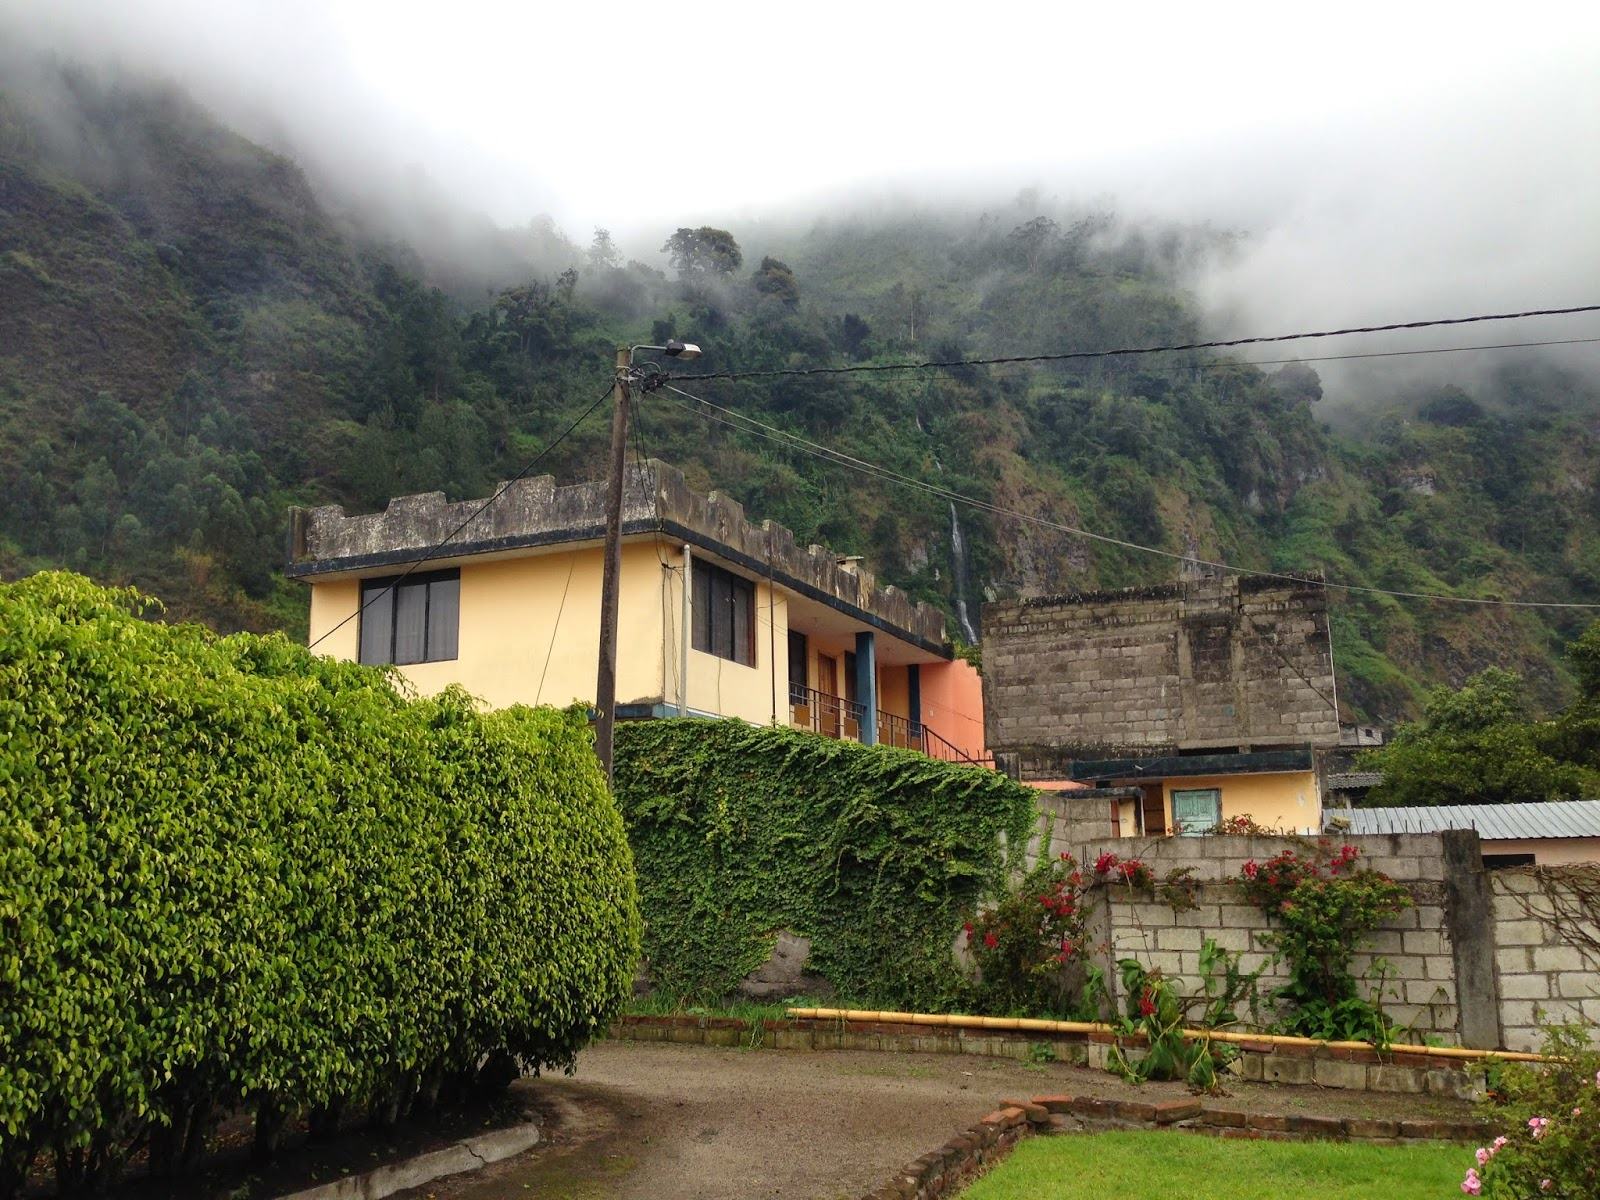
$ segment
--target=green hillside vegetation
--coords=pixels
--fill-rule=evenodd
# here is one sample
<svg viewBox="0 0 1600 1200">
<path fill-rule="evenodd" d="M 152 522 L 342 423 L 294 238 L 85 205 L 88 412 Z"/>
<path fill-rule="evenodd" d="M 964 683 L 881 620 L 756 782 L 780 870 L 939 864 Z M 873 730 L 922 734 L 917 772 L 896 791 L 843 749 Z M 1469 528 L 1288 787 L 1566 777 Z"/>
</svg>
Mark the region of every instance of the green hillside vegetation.
<svg viewBox="0 0 1600 1200">
<path fill-rule="evenodd" d="M 49 122 L 34 94 L 0 96 L 0 570 L 13 575 L 56 564 L 164 594 L 173 613 L 229 629 L 304 631 L 304 594 L 280 575 L 286 505 L 335 502 L 366 510 L 407 491 L 478 495 L 513 473 L 606 386 L 614 344 L 685 336 L 705 345 L 707 372 L 1085 349 L 1193 340 L 1200 316 L 1179 282 L 1192 263 L 1229 251 L 1230 238 L 1204 229 L 1133 227 L 1106 213 L 1066 212 L 1026 195 L 982 215 L 927 212 L 833 220 L 792 232 L 663 229 L 665 268 L 625 258 L 603 231 L 561 271 L 544 270 L 492 295 L 451 276 L 449 294 L 423 279 L 420 258 L 329 215 L 295 165 L 222 129 L 180 95 L 54 72 Z M 1014 511 L 1186 554 L 1400 590 L 1600 601 L 1595 388 L 1550 368 L 1502 372 L 1463 391 L 1440 362 L 1437 382 L 1405 394 L 1366 396 L 1360 437 L 1333 434 L 1318 416 L 1319 378 L 1309 365 L 1260 367 L 1196 354 L 941 371 L 693 383 L 686 390 L 819 442 Z M 954 554 L 950 505 L 708 421 L 662 391 L 640 405 L 639 446 L 810 539 L 868 557 L 885 580 L 975 621 L 986 596 L 1121 586 L 1173 577 L 1176 563 L 963 506 L 964 562 Z M 1489 664 L 1520 671 L 1538 708 L 1563 704 L 1573 687 L 1559 649 L 1581 629 L 1578 617 L 1333 594 L 1335 649 L 1347 715 L 1381 719 L 1418 713 L 1428 685 L 1459 682 Z M 601 467 L 606 422 L 595 419 L 546 461 L 558 478 L 592 478 Z"/>
</svg>

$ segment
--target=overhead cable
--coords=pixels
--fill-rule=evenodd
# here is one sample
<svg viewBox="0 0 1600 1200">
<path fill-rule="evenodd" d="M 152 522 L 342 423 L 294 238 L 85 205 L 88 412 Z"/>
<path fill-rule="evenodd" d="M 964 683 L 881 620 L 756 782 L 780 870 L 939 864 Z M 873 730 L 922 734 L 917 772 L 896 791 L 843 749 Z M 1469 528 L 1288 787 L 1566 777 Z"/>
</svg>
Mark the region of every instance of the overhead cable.
<svg viewBox="0 0 1600 1200">
<path fill-rule="evenodd" d="M 1509 600 L 1389 589 L 1332 581 L 1285 572 L 1263 570 L 1161 549 L 1075 527 L 1034 514 L 1008 509 L 898 472 L 836 450 L 696 396 L 668 383 L 661 388 L 694 403 L 671 402 L 702 418 L 774 442 L 883 481 L 896 483 L 950 502 L 960 503 L 975 509 L 1120 548 L 1245 576 L 1268 578 L 1351 593 L 1484 606 L 1536 609 L 1600 610 L 1600 603 Z M 692 405 L 715 410 L 723 417 L 714 416 Z"/>
<path fill-rule="evenodd" d="M 1223 348 L 1469 324 L 1600 312 L 1600 304 L 1413 321 L 1296 333 L 1149 346 L 992 357 L 917 361 L 901 363 L 860 363 L 843 365 L 677 374 L 671 377 L 680 381 L 818 376 L 917 370 L 950 369 L 1020 363 L 1047 363 Z"/>
</svg>

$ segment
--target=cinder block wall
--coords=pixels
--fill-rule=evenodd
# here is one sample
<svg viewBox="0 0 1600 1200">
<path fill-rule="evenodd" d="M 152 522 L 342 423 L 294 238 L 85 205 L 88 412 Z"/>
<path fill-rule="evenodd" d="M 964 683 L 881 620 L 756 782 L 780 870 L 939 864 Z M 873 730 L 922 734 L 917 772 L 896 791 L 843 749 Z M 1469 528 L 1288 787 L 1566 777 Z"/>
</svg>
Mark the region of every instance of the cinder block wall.
<svg viewBox="0 0 1600 1200">
<path fill-rule="evenodd" d="M 1057 751 L 1253 745 L 1337 744 L 1338 729 L 1325 591 L 1319 586 L 1228 578 L 1098 594 L 997 602 L 985 606 L 984 681 L 988 743 L 995 751 L 1016 754 L 1026 778 L 1048 778 Z"/>
<path fill-rule="evenodd" d="M 1495 971 L 1498 983 L 1500 1021 L 1505 1045 L 1512 1049 L 1539 1049 L 1539 1020 L 1562 1022 L 1583 1019 L 1600 1022 L 1600 957 L 1592 948 L 1600 943 L 1600 923 L 1581 917 L 1582 906 L 1573 882 L 1583 877 L 1583 870 L 1524 868 L 1492 872 L 1489 876 L 1492 901 Z M 1591 887 L 1598 881 L 1591 873 L 1587 878 Z"/>
<path fill-rule="evenodd" d="M 1124 1002 L 1115 966 L 1117 959 L 1130 958 L 1184 980 L 1185 991 L 1199 988 L 1199 954 L 1204 937 L 1210 936 L 1224 949 L 1241 952 L 1247 971 L 1267 965 L 1271 955 L 1265 938 L 1274 925 L 1227 882 L 1237 878 L 1246 860 L 1263 862 L 1297 843 L 1290 839 L 1209 836 L 1139 840 L 1102 838 L 1080 842 L 1070 848 L 1080 862 L 1091 865 L 1103 850 L 1145 861 L 1159 880 L 1176 868 L 1189 867 L 1198 886 L 1194 911 L 1176 912 L 1163 901 L 1152 902 L 1118 885 L 1103 889 L 1103 931 L 1110 944 L 1104 965 L 1119 1005 Z M 1457 1044 L 1462 1028 L 1457 984 L 1456 951 L 1446 912 L 1445 861 L 1440 838 L 1432 834 L 1349 838 L 1362 849 L 1362 862 L 1408 886 L 1415 903 L 1372 934 L 1370 948 L 1354 959 L 1356 974 L 1373 976 L 1374 961 L 1381 958 L 1390 966 L 1383 999 L 1385 1011 L 1419 1035 L 1429 1034 Z M 1263 994 L 1288 980 L 1281 965 L 1263 973 L 1259 985 Z"/>
</svg>

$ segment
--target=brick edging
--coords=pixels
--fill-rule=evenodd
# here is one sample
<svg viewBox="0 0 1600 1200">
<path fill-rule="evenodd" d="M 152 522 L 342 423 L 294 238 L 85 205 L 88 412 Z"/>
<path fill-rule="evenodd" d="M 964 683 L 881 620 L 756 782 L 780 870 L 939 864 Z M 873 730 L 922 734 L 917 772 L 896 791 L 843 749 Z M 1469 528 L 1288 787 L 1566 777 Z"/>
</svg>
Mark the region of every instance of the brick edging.
<svg viewBox="0 0 1600 1200">
<path fill-rule="evenodd" d="M 1403 1144 L 1438 1141 L 1469 1144 L 1486 1140 L 1493 1129 L 1484 1122 L 1431 1119 L 1390 1120 L 1374 1118 L 1299 1116 L 1263 1113 L 1214 1105 L 1197 1098 L 1150 1102 L 1055 1094 L 1002 1100 L 998 1108 L 945 1142 L 941 1147 L 902 1166 L 886 1183 L 864 1196 L 861 1200 L 933 1200 L 952 1195 L 978 1174 L 1002 1159 L 1023 1138 L 1032 1134 L 1143 1127 L 1184 1131 L 1228 1138 L 1293 1141 L 1327 1140 Z"/>
</svg>

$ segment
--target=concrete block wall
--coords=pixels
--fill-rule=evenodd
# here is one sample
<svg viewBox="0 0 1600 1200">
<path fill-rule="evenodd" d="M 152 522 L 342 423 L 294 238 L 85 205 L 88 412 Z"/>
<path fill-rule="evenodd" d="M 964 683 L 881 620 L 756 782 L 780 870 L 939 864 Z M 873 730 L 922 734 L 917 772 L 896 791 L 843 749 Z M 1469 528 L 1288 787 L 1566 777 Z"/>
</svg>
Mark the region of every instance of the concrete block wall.
<svg viewBox="0 0 1600 1200">
<path fill-rule="evenodd" d="M 985 707 L 989 747 L 1027 761 L 1053 750 L 1099 751 L 1258 745 L 1337 744 L 1339 734 L 1325 592 L 1319 586 L 1228 578 L 1098 594 L 998 602 L 985 606 Z"/>
<path fill-rule="evenodd" d="M 1103 850 L 1143 860 L 1160 880 L 1174 869 L 1188 867 L 1197 885 L 1194 911 L 1176 912 L 1167 904 L 1114 885 L 1103 890 L 1101 937 L 1110 943 L 1104 966 L 1119 1004 L 1123 1002 L 1115 962 L 1129 957 L 1183 980 L 1186 992 L 1199 990 L 1199 958 L 1203 940 L 1208 936 L 1224 949 L 1241 953 L 1244 970 L 1267 967 L 1258 984 L 1263 996 L 1288 979 L 1283 966 L 1270 967 L 1272 923 L 1231 885 L 1248 859 L 1263 862 L 1296 843 L 1288 838 L 1204 837 L 1139 840 L 1105 838 L 1083 842 L 1072 848 L 1081 863 L 1092 864 Z M 1372 935 L 1368 948 L 1354 958 L 1354 970 L 1377 986 L 1375 963 L 1382 958 L 1388 969 L 1383 1000 L 1385 1011 L 1419 1035 L 1430 1034 L 1452 1043 L 1459 1042 L 1461 1023 L 1457 991 L 1455 950 L 1445 910 L 1444 863 L 1438 836 L 1397 835 L 1347 839 L 1361 848 L 1363 863 L 1404 883 L 1413 895 L 1414 907 L 1396 915 Z M 1262 1010 L 1262 1022 L 1271 1020 L 1271 1012 Z"/>
<path fill-rule="evenodd" d="M 1569 881 L 1585 868 L 1525 868 L 1492 872 L 1490 876 L 1495 960 L 1501 1031 L 1507 1049 L 1538 1050 L 1541 1038 L 1539 1020 L 1562 1022 L 1584 1019 L 1600 1022 L 1600 956 L 1591 948 L 1600 942 L 1600 921 L 1580 917 L 1581 906 Z M 1587 876 L 1591 886 L 1596 882 L 1592 873 Z"/>
</svg>

